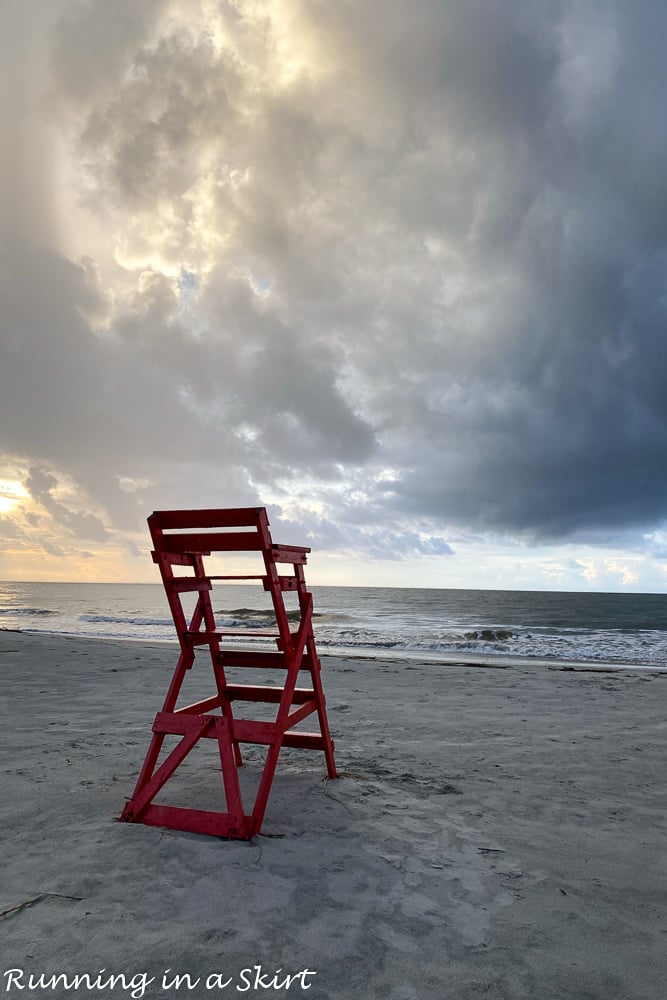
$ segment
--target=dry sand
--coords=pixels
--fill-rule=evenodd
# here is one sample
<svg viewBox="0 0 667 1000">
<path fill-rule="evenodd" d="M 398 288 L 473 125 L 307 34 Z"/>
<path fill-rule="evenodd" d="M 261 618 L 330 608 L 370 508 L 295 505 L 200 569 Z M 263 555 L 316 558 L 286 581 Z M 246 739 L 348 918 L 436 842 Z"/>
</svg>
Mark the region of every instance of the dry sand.
<svg viewBox="0 0 667 1000">
<path fill-rule="evenodd" d="M 326 783 L 322 754 L 286 750 L 280 764 L 261 836 L 246 844 L 114 822 L 133 787 L 173 665 L 176 648 L 0 632 L 1 759 L 0 995 L 11 997 L 111 997 L 190 998 L 248 996 L 402 1000 L 571 999 L 584 1000 L 663 1000 L 667 978 L 665 755 L 667 675 L 649 671 L 585 672 L 519 665 L 504 669 L 325 657 L 324 679 L 341 780 Z M 192 758 L 183 778 L 196 805 L 210 807 L 218 781 L 213 760 Z M 28 975 L 90 973 L 93 983 L 45 989 Z M 169 986 L 175 974 L 189 974 L 194 988 Z M 201 692 L 210 693 L 208 673 L 201 663 Z M 127 977 L 100 989 L 110 974 Z"/>
</svg>

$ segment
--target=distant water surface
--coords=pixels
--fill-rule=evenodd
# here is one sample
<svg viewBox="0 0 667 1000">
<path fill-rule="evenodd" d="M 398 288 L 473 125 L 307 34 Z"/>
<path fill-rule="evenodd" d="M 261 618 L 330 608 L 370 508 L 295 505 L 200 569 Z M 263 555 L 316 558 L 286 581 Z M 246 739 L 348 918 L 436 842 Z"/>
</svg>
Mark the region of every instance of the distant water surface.
<svg viewBox="0 0 667 1000">
<path fill-rule="evenodd" d="M 614 662 L 629 666 L 645 665 L 667 668 L 667 594 L 613 594 L 477 590 L 314 587 L 315 633 L 320 652 L 452 659 L 457 654 L 514 657 L 591 662 Z M 115 639 L 175 641 L 174 628 L 161 584 L 0 583 L 0 628 Z M 256 587 L 228 585 L 214 589 L 213 602 L 220 628 L 252 629 L 259 639 L 271 624 L 269 597 Z"/>
</svg>

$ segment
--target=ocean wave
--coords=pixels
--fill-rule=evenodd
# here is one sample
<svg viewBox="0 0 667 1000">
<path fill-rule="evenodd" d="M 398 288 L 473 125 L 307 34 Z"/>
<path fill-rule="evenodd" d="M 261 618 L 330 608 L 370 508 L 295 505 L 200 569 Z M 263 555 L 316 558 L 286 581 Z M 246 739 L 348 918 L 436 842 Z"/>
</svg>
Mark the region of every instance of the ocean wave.
<svg viewBox="0 0 667 1000">
<path fill-rule="evenodd" d="M 240 607 L 242 608 L 230 609 L 222 609 L 215 612 L 218 614 L 228 615 L 240 618 L 258 617 L 259 618 L 274 618 L 274 613 L 272 609 L 263 609 Z"/>
<path fill-rule="evenodd" d="M 458 634 L 450 634 L 438 636 L 427 640 L 411 635 L 385 635 L 380 637 L 377 633 L 360 629 L 352 631 L 346 631 L 322 630 L 317 633 L 316 640 L 318 645 L 327 646 L 338 646 L 354 648 L 368 648 L 425 651 L 453 650 L 460 649 L 476 648 L 476 643 L 466 640 L 464 635 Z"/>
<path fill-rule="evenodd" d="M 263 621 L 269 624 L 275 624 L 275 614 L 273 609 L 261 609 L 240 607 L 235 609 L 221 609 L 215 612 L 215 614 L 240 619 L 247 621 L 256 620 Z M 293 609 L 286 612 L 288 621 L 295 622 L 299 622 L 301 618 L 301 613 L 299 609 Z M 312 618 L 322 617 L 318 613 L 313 612 Z"/>
<path fill-rule="evenodd" d="M 553 661 L 613 662 L 663 667 L 667 662 L 667 595 L 577 595 L 497 592 L 417 591 L 383 589 L 351 591 L 325 588 L 314 594 L 318 612 L 314 618 L 315 641 L 322 652 L 375 657 L 419 658 L 427 660 L 505 656 Z M 25 631 L 152 641 L 177 642 L 176 632 L 160 586 L 97 585 L 93 588 L 59 585 L 22 585 L 6 591 L 0 604 L 0 626 Z M 274 610 L 267 596 L 239 586 L 218 590 L 212 600 L 220 606 L 215 616 L 218 628 L 228 633 L 226 642 L 253 645 L 265 643 L 276 628 Z M 289 617 L 294 629 L 299 619 L 298 594 L 285 594 Z M 194 598 L 188 594 L 183 598 L 190 614 Z"/>
<path fill-rule="evenodd" d="M 169 626 L 173 624 L 171 619 L 118 616 L 112 616 L 85 614 L 78 617 L 78 621 L 90 623 L 144 626 Z"/>
<path fill-rule="evenodd" d="M 258 631 L 270 629 L 275 626 L 275 621 L 273 618 L 258 620 L 251 618 L 222 618 L 218 617 L 216 621 L 217 628 L 225 630 L 232 629 L 254 630 Z"/>
<path fill-rule="evenodd" d="M 517 634 L 506 629 L 502 629 L 482 628 L 484 629 L 475 630 L 465 633 L 465 639 L 474 641 L 491 642 L 502 642 L 510 639 L 517 638 Z"/>
<path fill-rule="evenodd" d="M 3 616 L 47 616 L 57 614 L 57 612 L 52 610 L 39 608 L 25 607 L 14 607 L 12 608 L 4 608 L 0 609 L 0 615 Z"/>
<path fill-rule="evenodd" d="M 173 629 L 173 621 L 168 618 L 85 614 L 77 617 L 79 622 L 90 624 L 130 626 L 145 628 L 155 627 Z M 260 630 L 269 628 L 276 623 L 272 613 L 266 613 L 260 618 L 251 616 L 251 612 L 244 616 L 242 608 L 240 612 L 224 612 L 228 617 L 218 617 L 216 623 L 219 629 L 255 629 Z M 218 616 L 224 613 L 218 612 Z"/>
</svg>

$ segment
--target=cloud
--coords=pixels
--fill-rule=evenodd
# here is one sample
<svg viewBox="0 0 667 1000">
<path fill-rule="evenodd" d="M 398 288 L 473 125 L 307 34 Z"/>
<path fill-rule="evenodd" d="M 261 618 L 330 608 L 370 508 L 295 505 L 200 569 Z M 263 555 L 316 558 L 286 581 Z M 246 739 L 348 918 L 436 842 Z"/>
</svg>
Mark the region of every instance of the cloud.
<svg viewBox="0 0 667 1000">
<path fill-rule="evenodd" d="M 593 541 L 661 530 L 667 502 L 667 376 L 662 362 L 665 316 L 664 269 L 667 238 L 664 105 L 667 75 L 658 42 L 667 27 L 664 6 L 646 0 L 640 18 L 619 3 L 527 5 L 426 0 L 322 6 L 303 1 L 94 3 L 53 6 L 50 21 L 13 14 L 35 67 L 11 113 L 14 165 L 5 174 L 22 193 L 17 207 L 4 197 L 13 235 L 0 263 L 1 451 L 80 485 L 91 509 L 57 511 L 51 487 L 33 488 L 67 531 L 138 531 L 147 507 L 265 502 L 279 506 L 288 520 L 299 497 L 301 526 L 332 548 L 400 554 L 448 554 L 450 537 L 478 533 L 526 541 Z M 36 144 L 52 153 L 24 178 L 19 168 Z"/>
<path fill-rule="evenodd" d="M 150 41 L 152 33 L 157 29 L 159 15 L 169 9 L 165 0 L 145 0 L 139 5 L 130 0 L 117 0 L 112 7 L 103 0 L 89 0 L 89 2 L 71 4 L 65 8 L 53 28 L 50 55 L 50 62 L 59 93 L 75 104 L 88 105 L 109 97 L 115 87 L 123 81 L 128 64 L 132 62 L 138 47 Z"/>
<path fill-rule="evenodd" d="M 108 540 L 108 533 L 101 520 L 92 513 L 73 510 L 66 504 L 55 498 L 54 492 L 59 486 L 57 478 L 45 469 L 41 467 L 35 466 L 29 470 L 29 474 L 24 485 L 30 495 L 50 516 L 54 522 L 68 533 L 80 538 L 102 542 Z"/>
</svg>

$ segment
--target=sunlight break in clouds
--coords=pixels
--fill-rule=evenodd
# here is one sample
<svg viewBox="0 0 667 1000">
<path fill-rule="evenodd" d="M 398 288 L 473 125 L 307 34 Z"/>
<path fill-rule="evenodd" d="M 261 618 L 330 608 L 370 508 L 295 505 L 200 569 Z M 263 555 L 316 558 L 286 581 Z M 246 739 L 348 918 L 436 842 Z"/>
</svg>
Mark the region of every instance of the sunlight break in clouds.
<svg viewBox="0 0 667 1000">
<path fill-rule="evenodd" d="M 310 0 L 115 0 L 10 0 L 3 43 L 2 246 L 0 250 L 0 478 L 20 482 L 29 497 L 1 513 L 0 576 L 27 577 L 35 565 L 19 555 L 43 544 L 42 573 L 152 580 L 145 535 L 146 513 L 160 507 L 269 504 L 275 532 L 309 542 L 321 555 L 321 579 L 344 580 L 351 558 L 364 570 L 355 580 L 393 584 L 665 589 L 664 558 L 652 540 L 665 530 L 667 418 L 663 282 L 667 71 L 657 42 L 667 27 L 665 6 L 646 0 L 638 17 L 621 2 L 535 5 L 487 0 L 369 0 L 361 5 Z"/>
<path fill-rule="evenodd" d="M 0 514 L 7 514 L 16 508 L 28 495 L 21 482 L 15 481 L 0 480 Z"/>
</svg>

